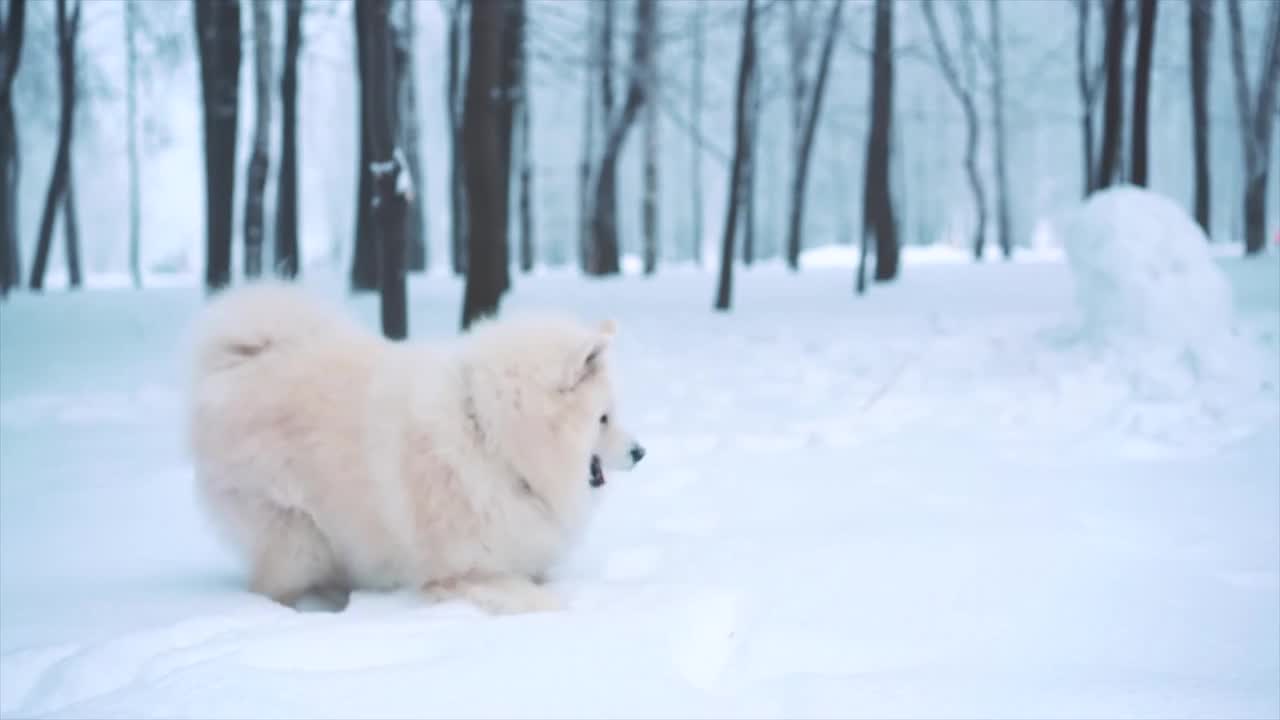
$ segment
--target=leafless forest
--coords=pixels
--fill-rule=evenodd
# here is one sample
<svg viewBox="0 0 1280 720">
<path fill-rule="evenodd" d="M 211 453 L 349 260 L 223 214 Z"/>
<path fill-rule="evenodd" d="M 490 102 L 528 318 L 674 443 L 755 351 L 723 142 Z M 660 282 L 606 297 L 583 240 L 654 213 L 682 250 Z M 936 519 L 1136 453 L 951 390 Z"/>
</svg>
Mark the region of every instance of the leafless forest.
<svg viewBox="0 0 1280 720">
<path fill-rule="evenodd" d="M 597 278 L 705 266 L 710 306 L 731 310 L 734 273 L 775 261 L 802 276 L 806 251 L 843 244 L 857 249 L 851 297 L 907 272 L 898 258 L 907 245 L 963 246 L 976 262 L 1002 262 L 1042 243 L 1046 216 L 1119 182 L 1152 187 L 1184 204 L 1215 242 L 1239 243 L 1243 254 L 1261 254 L 1277 236 L 1279 149 L 1274 141 L 1280 77 L 1280 3 L 1257 0 L 702 0 L 162 0 L 2 0 L 0 33 L 0 292 L 41 291 L 53 274 L 75 289 L 90 275 L 121 275 L 136 287 L 166 275 L 199 275 L 209 292 L 268 273 L 292 279 L 319 267 L 340 265 L 352 291 L 381 294 L 383 333 L 398 339 L 406 335 L 406 283 L 415 274 L 465 277 L 462 327 L 496 310 L 523 273 L 563 269 Z"/>
</svg>

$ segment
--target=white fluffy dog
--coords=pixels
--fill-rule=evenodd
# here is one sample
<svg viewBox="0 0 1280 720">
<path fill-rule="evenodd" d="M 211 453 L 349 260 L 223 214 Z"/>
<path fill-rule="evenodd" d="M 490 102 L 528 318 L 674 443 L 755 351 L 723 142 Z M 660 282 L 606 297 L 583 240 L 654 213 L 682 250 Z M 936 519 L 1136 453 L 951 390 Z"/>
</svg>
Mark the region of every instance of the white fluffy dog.
<svg viewBox="0 0 1280 720">
<path fill-rule="evenodd" d="M 210 301 L 196 327 L 187 432 L 200 496 L 218 526 L 250 564 L 252 590 L 292 607 L 307 593 L 335 590 L 415 588 L 436 599 L 463 599 L 497 614 L 562 608 L 561 600 L 543 584 L 544 574 L 583 529 L 592 505 L 592 488 L 604 483 L 604 469 L 631 469 L 645 452 L 618 424 L 607 356 L 615 324 L 587 327 L 562 318 L 530 316 L 482 322 L 455 340 L 393 344 L 365 329 L 343 313 L 290 285 L 263 283 L 227 291 Z"/>
</svg>

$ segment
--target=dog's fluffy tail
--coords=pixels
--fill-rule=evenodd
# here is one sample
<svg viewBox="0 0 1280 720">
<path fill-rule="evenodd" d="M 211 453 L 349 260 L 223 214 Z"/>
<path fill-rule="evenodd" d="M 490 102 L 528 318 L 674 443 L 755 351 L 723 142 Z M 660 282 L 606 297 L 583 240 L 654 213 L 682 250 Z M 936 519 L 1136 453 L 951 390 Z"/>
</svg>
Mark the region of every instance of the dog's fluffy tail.
<svg viewBox="0 0 1280 720">
<path fill-rule="evenodd" d="M 232 289 L 225 290 L 209 301 L 195 325 L 191 339 L 192 370 L 197 377 L 219 373 L 250 362 L 266 354 L 333 330 L 340 316 L 318 298 L 296 286 L 276 281 L 262 281 Z"/>
</svg>

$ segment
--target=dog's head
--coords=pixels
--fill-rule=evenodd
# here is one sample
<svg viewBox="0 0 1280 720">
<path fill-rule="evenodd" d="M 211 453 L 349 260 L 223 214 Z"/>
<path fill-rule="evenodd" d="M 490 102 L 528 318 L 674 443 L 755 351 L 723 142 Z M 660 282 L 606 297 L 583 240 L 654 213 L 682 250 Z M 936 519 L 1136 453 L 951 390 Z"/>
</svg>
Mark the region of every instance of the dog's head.
<svg viewBox="0 0 1280 720">
<path fill-rule="evenodd" d="M 503 452 L 532 485 L 549 495 L 604 484 L 606 470 L 631 470 L 644 456 L 645 450 L 626 429 L 620 417 L 609 356 L 618 328 L 612 320 L 590 326 L 551 316 L 513 315 L 472 327 L 467 362 L 473 368 L 472 391 L 484 423 L 495 430 Z"/>
</svg>

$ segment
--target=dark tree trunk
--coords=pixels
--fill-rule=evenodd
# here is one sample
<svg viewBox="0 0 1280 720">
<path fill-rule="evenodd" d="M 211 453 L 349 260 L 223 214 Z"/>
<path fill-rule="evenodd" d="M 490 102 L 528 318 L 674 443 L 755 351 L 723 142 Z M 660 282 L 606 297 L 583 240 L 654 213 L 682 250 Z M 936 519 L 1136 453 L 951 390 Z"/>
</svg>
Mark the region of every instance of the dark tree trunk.
<svg viewBox="0 0 1280 720">
<path fill-rule="evenodd" d="M 356 31 L 362 36 L 363 68 L 366 72 L 361 83 L 362 118 L 371 162 L 367 169 L 371 193 L 370 234 L 379 268 L 380 316 L 383 335 L 389 339 L 400 340 L 407 336 L 407 305 L 404 261 L 409 182 L 401 175 L 409 172 L 395 146 L 398 133 L 396 114 L 398 105 L 395 92 L 394 53 L 389 14 L 389 0 L 362 0 L 357 5 L 360 25 Z"/>
<path fill-rule="evenodd" d="M 1009 205 L 1009 185 L 1006 146 L 1007 138 L 1005 120 L 1003 34 L 999 10 L 1001 0 L 988 0 L 991 52 L 993 123 L 994 136 L 993 140 L 996 183 L 997 240 L 1003 257 L 1007 259 L 1011 258 L 1013 233 L 1011 212 Z"/>
<path fill-rule="evenodd" d="M 426 174 L 421 162 L 419 114 L 416 74 L 416 0 L 401 0 L 403 14 L 401 27 L 395 35 L 398 88 L 397 93 L 400 133 L 407 170 L 412 180 L 412 193 L 409 200 L 406 247 L 406 270 L 420 273 L 427 269 L 430 259 L 428 255 L 428 229 L 425 212 L 426 188 Z"/>
<path fill-rule="evenodd" d="M 9 0 L 7 16 L 0 18 L 0 38 L 4 38 L 0 51 L 0 297 L 7 296 L 8 290 L 21 285 L 21 267 L 18 238 L 18 214 L 17 193 L 20 171 L 18 138 L 12 104 L 12 85 L 19 66 L 24 38 L 26 0 Z"/>
<path fill-rule="evenodd" d="M 802 248 L 802 227 L 809 162 L 812 151 L 817 123 L 833 53 L 835 37 L 840 24 L 840 16 L 843 6 L 843 0 L 836 0 L 832 8 L 826 31 L 816 79 L 808 101 L 803 131 L 800 141 L 792 183 L 787 242 L 787 264 L 793 270 L 798 270 L 800 253 Z"/>
<path fill-rule="evenodd" d="M 65 200 L 71 173 L 70 159 L 75 99 L 75 46 L 80 16 L 81 5 L 78 1 L 68 19 L 66 0 L 57 0 L 56 11 L 57 48 L 59 59 L 60 114 L 57 147 L 53 169 L 40 224 L 36 253 L 29 282 L 31 289 L 38 291 L 42 289 L 48 260 L 56 211 Z M 72 262 L 71 251 L 75 241 L 74 206 L 67 206 L 64 220 L 68 244 L 68 262 Z"/>
<path fill-rule="evenodd" d="M 463 16 L 467 6 L 467 0 L 450 0 L 450 4 L 447 43 L 448 64 L 446 90 L 446 112 L 450 130 L 450 160 L 451 256 L 454 274 L 463 275 L 467 270 L 468 239 L 463 161 L 461 113 L 459 106 L 464 72 L 461 49 L 462 39 Z"/>
<path fill-rule="evenodd" d="M 510 141 L 501 137 L 502 124 L 499 105 L 502 83 L 505 25 L 509 16 L 502 2 L 475 2 L 472 7 L 469 34 L 469 55 L 464 112 L 462 123 L 469 243 L 469 253 L 461 325 L 465 331 L 474 321 L 498 313 L 501 298 L 508 284 L 503 276 L 507 269 L 501 262 L 500 245 L 506 241 L 509 182 L 503 157 L 504 145 Z"/>
<path fill-rule="evenodd" d="M 1122 140 L 1122 113 L 1124 85 L 1123 73 L 1126 24 L 1125 0 L 1108 0 L 1109 8 L 1106 26 L 1107 32 L 1104 53 L 1106 80 L 1106 91 L 1104 101 L 1103 134 L 1101 153 L 1093 186 L 1095 190 L 1105 189 L 1114 183 L 1119 166 L 1120 145 Z"/>
<path fill-rule="evenodd" d="M 302 0 L 286 0 L 286 28 L 281 85 L 282 127 L 281 154 L 276 215 L 275 256 L 274 266 L 279 275 L 286 278 L 295 278 L 300 270 L 298 238 L 297 147 L 296 131 L 297 123 L 297 62 L 301 41 Z"/>
<path fill-rule="evenodd" d="M 656 270 L 658 259 L 658 201 L 659 197 L 658 176 L 658 119 L 656 98 L 658 77 L 656 46 L 647 59 L 647 64 L 643 69 L 647 95 L 651 100 L 645 104 L 642 218 L 643 230 L 643 270 L 646 275 L 652 275 Z M 654 25 L 656 29 L 656 3 L 654 9 L 655 14 Z"/>
<path fill-rule="evenodd" d="M 1190 81 L 1191 87 L 1194 172 L 1194 210 L 1196 221 L 1208 236 L 1211 232 L 1210 220 L 1211 206 L 1209 124 L 1208 101 L 1213 24 L 1213 14 L 1214 0 L 1192 0 L 1188 6 L 1189 22 Z"/>
<path fill-rule="evenodd" d="M 262 274 L 262 260 L 264 241 L 265 189 L 267 179 L 271 100 L 270 83 L 272 75 L 271 20 L 270 7 L 259 1 L 251 4 L 254 30 L 255 70 L 254 76 L 255 98 L 255 124 L 252 150 L 247 171 L 244 219 L 244 273 L 247 278 L 256 278 Z"/>
<path fill-rule="evenodd" d="M 876 249 L 875 281 L 882 282 L 892 280 L 897 276 L 899 261 L 899 243 L 889 178 L 889 152 L 892 129 L 894 85 L 893 50 L 893 0 L 876 0 L 873 48 L 871 104 L 872 114 L 867 140 L 863 209 L 863 230 L 855 289 L 858 294 L 865 292 L 865 268 L 868 244 L 874 242 Z"/>
<path fill-rule="evenodd" d="M 732 299 L 732 271 L 734 256 L 734 243 L 741 191 L 741 178 L 748 143 L 747 112 L 747 103 L 751 77 L 755 70 L 755 48 L 753 40 L 755 33 L 755 0 L 747 0 L 744 16 L 741 44 L 742 48 L 738 74 L 735 107 L 735 144 L 730 179 L 728 184 L 729 194 L 727 203 L 726 220 L 722 238 L 719 278 L 713 308 L 720 311 L 729 311 Z"/>
<path fill-rule="evenodd" d="M 599 55 L 600 75 L 601 121 L 605 138 L 605 146 L 596 169 L 595 186 L 591 203 L 592 207 L 591 231 L 585 272 L 592 275 L 605 275 L 619 272 L 619 251 L 616 225 L 617 211 L 616 178 L 616 163 L 609 155 L 609 135 L 614 119 L 613 64 L 613 48 L 614 3 L 606 2 L 601 5 L 602 13 Z"/>
<path fill-rule="evenodd" d="M 702 172 L 702 149 L 700 144 L 703 88 L 703 73 L 705 54 L 704 21 L 705 3 L 698 3 L 694 9 L 692 80 L 690 98 L 691 107 L 690 112 L 693 129 L 691 154 L 692 158 L 692 234 L 691 257 L 699 267 L 703 262 L 703 234 L 704 228 L 703 215 Z"/>
<path fill-rule="evenodd" d="M 74 174 L 73 165 L 69 164 L 67 174 L 65 191 L 62 205 L 63 213 L 63 228 L 65 244 L 65 255 L 70 288 L 81 288 L 83 281 L 80 256 L 80 248 L 78 224 L 74 187 Z"/>
<path fill-rule="evenodd" d="M 1231 51 L 1239 127 L 1244 158 L 1245 182 L 1244 203 L 1245 255 L 1259 255 L 1266 247 L 1266 193 L 1270 165 L 1272 132 L 1275 115 L 1277 84 L 1280 79 L 1280 3 L 1270 4 L 1255 98 L 1250 96 L 1248 74 L 1245 65 L 1245 46 L 1239 0 L 1228 0 L 1228 13 L 1232 42 Z"/>
<path fill-rule="evenodd" d="M 497 100 L 502 169 L 506 190 L 503 197 L 512 198 L 511 189 L 515 178 L 513 171 L 513 153 L 516 113 L 519 102 L 520 84 L 520 55 L 525 27 L 525 0 L 504 0 L 507 14 L 503 27 L 502 63 L 500 73 L 500 90 Z M 497 247 L 498 259 L 502 266 L 501 278 L 504 292 L 510 288 L 511 229 L 510 210 L 508 205 L 508 222 L 503 230 L 501 241 Z"/>
<path fill-rule="evenodd" d="M 579 199 L 579 219 L 578 251 L 577 256 L 580 270 L 587 271 L 591 252 L 591 220 L 593 215 L 591 206 L 592 166 L 595 152 L 594 148 L 596 132 L 596 88 L 594 70 L 598 65 L 598 47 L 594 42 L 596 32 L 598 4 L 590 4 L 587 9 L 588 67 L 582 72 L 585 80 L 584 97 L 584 119 L 582 153 L 579 165 L 578 185 Z"/>
<path fill-rule="evenodd" d="M 1131 138 L 1132 147 L 1130 181 L 1135 185 L 1145 187 L 1148 183 L 1148 118 L 1149 90 L 1157 8 L 1157 0 L 1141 0 L 1137 44 L 1137 53 L 1134 76 L 1134 90 Z"/>
<path fill-rule="evenodd" d="M 528 273 L 532 271 L 535 261 L 535 250 L 532 196 L 532 179 L 533 173 L 531 139 L 531 87 L 529 81 L 529 61 L 528 44 L 522 29 L 519 50 L 518 108 L 519 118 L 519 190 L 518 194 L 520 235 L 518 260 L 522 273 Z"/>
<path fill-rule="evenodd" d="M 743 162 L 741 198 L 742 262 L 747 268 L 753 264 L 756 256 L 756 224 L 755 199 L 756 189 L 755 170 L 757 158 L 758 132 L 761 103 L 760 96 L 761 72 L 754 72 L 749 82 L 747 106 L 747 144 Z M 753 36 L 750 41 L 755 47 L 752 52 L 753 57 L 759 57 L 757 39 Z"/>
<path fill-rule="evenodd" d="M 629 70 L 630 77 L 623 106 L 617 113 L 605 112 L 605 139 L 602 157 L 598 167 L 593 204 L 592 247 L 588 265 L 588 273 L 594 275 L 611 275 L 620 272 L 620 247 L 617 224 L 617 197 L 616 186 L 617 166 L 627 135 L 646 99 L 644 73 L 654 40 L 655 0 L 637 0 L 632 53 Z M 612 107 L 612 89 L 611 82 L 601 87 L 607 106 Z M 611 3 L 605 3 L 605 27 L 611 27 Z M 606 71 L 610 64 L 607 60 L 603 65 Z M 611 37 L 611 29 L 604 34 Z"/>
<path fill-rule="evenodd" d="M 1081 115 L 1083 148 L 1083 194 L 1085 198 L 1093 192 L 1096 177 L 1094 116 L 1098 88 L 1101 82 L 1101 73 L 1105 66 L 1101 64 L 1095 64 L 1090 57 L 1089 42 L 1090 10 L 1096 0 L 1075 0 L 1077 11 L 1077 35 L 1076 39 L 1077 83 L 1082 105 Z"/>
<path fill-rule="evenodd" d="M 214 292 L 229 284 L 233 222 L 233 208 L 241 52 L 241 14 L 239 0 L 229 0 L 217 3 L 193 0 L 195 24 L 200 60 L 204 123 L 204 145 L 206 180 L 206 265 L 205 282 L 207 291 Z"/>
<path fill-rule="evenodd" d="M 350 278 L 350 287 L 353 292 L 378 290 L 379 277 L 377 247 L 371 228 L 373 208 L 372 204 L 373 192 L 370 165 L 373 161 L 370 146 L 369 115 L 362 111 L 359 122 L 360 144 L 357 171 L 358 175 L 357 190 L 356 222 Z M 354 6 L 358 92 L 358 101 L 363 103 L 367 84 L 384 81 L 384 78 L 370 78 L 368 65 L 369 49 L 365 46 L 370 40 L 363 29 L 370 21 L 365 17 L 373 3 L 357 1 Z M 392 72 L 391 65 L 386 70 Z"/>
</svg>

